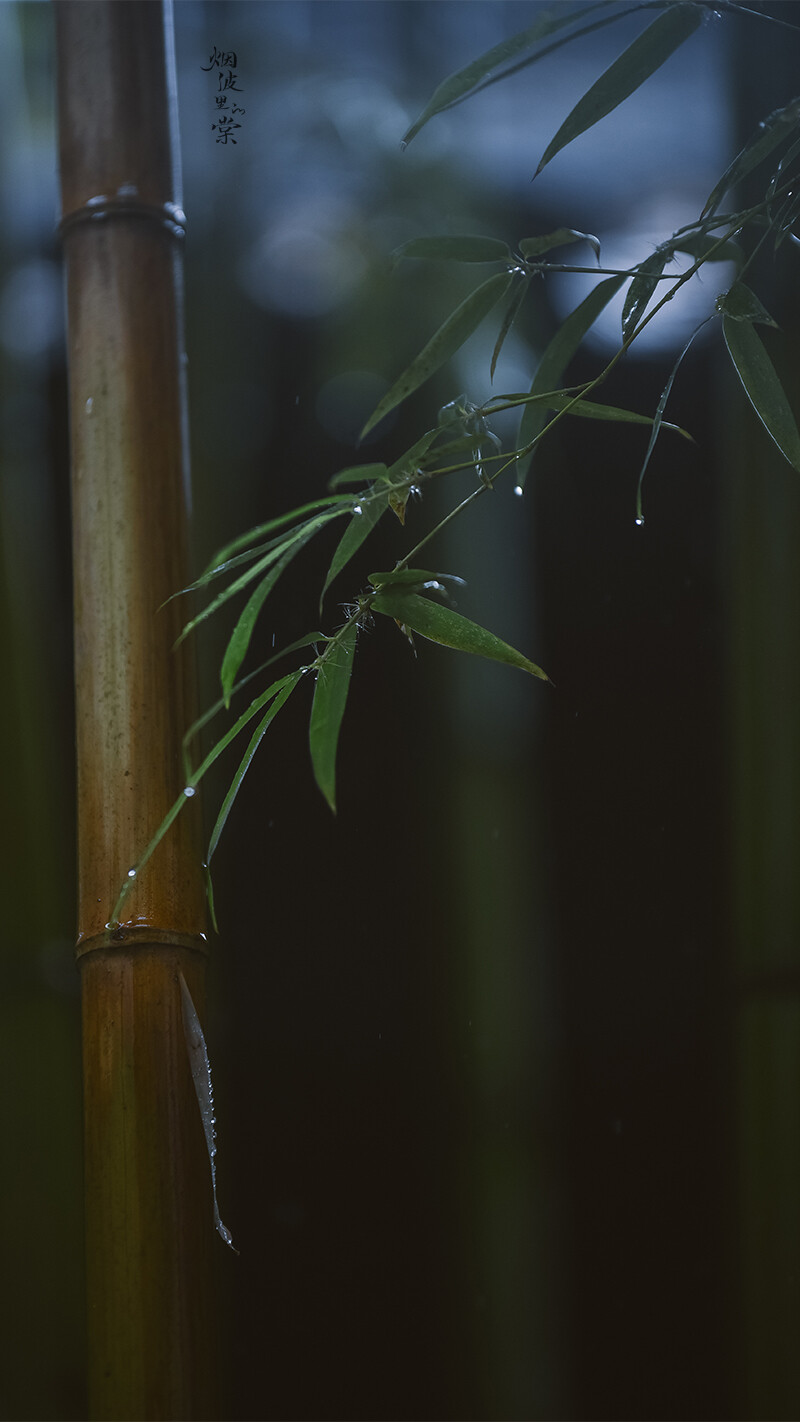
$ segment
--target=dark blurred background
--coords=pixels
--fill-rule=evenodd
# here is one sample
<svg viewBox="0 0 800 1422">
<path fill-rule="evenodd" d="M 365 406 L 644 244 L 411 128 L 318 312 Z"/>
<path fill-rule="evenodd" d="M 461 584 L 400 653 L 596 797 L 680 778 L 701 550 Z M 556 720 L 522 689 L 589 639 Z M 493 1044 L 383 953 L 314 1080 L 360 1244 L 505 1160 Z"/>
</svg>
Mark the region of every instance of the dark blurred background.
<svg viewBox="0 0 800 1422">
<path fill-rule="evenodd" d="M 214 863 L 221 934 L 213 953 L 210 1038 L 218 1110 L 220 1206 L 242 1254 L 217 1251 L 222 1346 L 229 1418 L 795 1418 L 800 1415 L 800 1174 L 797 851 L 800 834 L 798 483 L 736 391 L 713 323 L 681 366 L 668 412 L 697 442 L 662 435 L 645 480 L 645 526 L 634 526 L 635 484 L 647 438 L 635 430 L 564 422 L 536 460 L 523 499 L 500 487 L 441 537 L 432 565 L 467 577 L 457 605 L 545 666 L 554 688 L 417 640 L 417 659 L 387 623 L 363 638 L 340 746 L 338 819 L 312 784 L 301 688 L 262 744 Z M 323 493 L 329 476 L 359 459 L 396 458 L 459 392 L 486 399 L 492 336 L 482 333 L 360 451 L 355 435 L 380 395 L 474 280 L 451 266 L 416 264 L 391 275 L 389 250 L 417 234 L 473 232 L 516 240 L 563 225 L 598 234 L 606 265 L 630 265 L 694 215 L 757 121 L 794 94 L 800 34 L 755 17 L 714 15 L 644 89 L 530 180 L 545 146 L 574 102 L 651 17 L 637 12 L 434 120 L 404 153 L 399 138 L 441 78 L 535 18 L 539 2 L 177 0 L 175 18 L 184 178 L 195 568 L 240 530 Z M 67 427 L 50 5 L 0 3 L 0 536 L 4 850 L 0 1077 L 4 1299 L 0 1345 L 0 1416 L 75 1419 L 84 1414 L 79 1000 L 72 954 L 74 831 Z M 732 276 L 721 266 L 690 289 L 616 372 L 602 398 L 652 413 L 678 350 Z M 578 276 L 543 283 L 504 348 L 493 389 L 525 389 L 555 325 L 586 293 Z M 764 335 L 797 409 L 798 257 L 790 242 L 761 271 L 757 289 L 783 329 Z M 315 628 L 329 544 L 306 553 L 262 615 L 261 650 Z M 448 506 L 445 490 L 425 495 L 333 589 L 329 619 L 373 569 L 404 553 Z M 212 48 L 236 51 L 243 114 L 235 143 L 216 143 Z M 572 368 L 587 379 L 618 345 L 619 304 Z M 212 700 L 226 627 L 211 624 L 199 644 L 203 696 Z M 800 26 L 800 5 L 753 6 Z M 222 778 L 205 795 L 211 824 Z"/>
</svg>

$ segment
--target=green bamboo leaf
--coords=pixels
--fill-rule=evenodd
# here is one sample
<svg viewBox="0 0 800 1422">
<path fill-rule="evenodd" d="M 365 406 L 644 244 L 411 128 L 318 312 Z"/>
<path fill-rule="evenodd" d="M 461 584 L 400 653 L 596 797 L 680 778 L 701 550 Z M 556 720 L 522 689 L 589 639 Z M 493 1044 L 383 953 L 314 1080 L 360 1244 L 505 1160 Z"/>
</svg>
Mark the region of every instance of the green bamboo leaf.
<svg viewBox="0 0 800 1422">
<path fill-rule="evenodd" d="M 139 874 L 148 862 L 182 809 L 194 795 L 205 774 L 241 731 L 286 685 L 293 682 L 298 673 L 292 673 L 274 682 L 256 698 L 206 755 L 198 768 L 189 775 L 186 785 L 168 811 L 135 865 L 128 871 L 128 875 L 121 888 L 110 919 L 111 927 L 117 925 L 123 903 Z"/>
<path fill-rule="evenodd" d="M 390 257 L 394 266 L 404 259 L 451 260 L 467 263 L 513 262 L 513 254 L 506 243 L 496 238 L 462 235 L 410 239 L 394 250 Z"/>
<path fill-rule="evenodd" d="M 237 594 L 274 564 L 279 562 L 292 548 L 296 553 L 318 531 L 334 518 L 339 517 L 353 508 L 353 496 L 346 496 L 344 502 L 293 529 L 282 542 L 273 547 L 251 567 L 237 578 L 212 600 L 205 609 L 186 624 L 177 640 L 176 646 L 197 626 L 215 613 L 224 603 Z"/>
<path fill-rule="evenodd" d="M 582 398 L 574 404 L 569 404 L 573 397 L 565 396 L 557 400 L 553 407 L 557 410 L 569 405 L 567 412 L 570 416 L 574 416 L 597 420 L 652 426 L 654 422 L 653 417 L 618 407 L 587 401 Z M 673 423 L 661 421 L 663 427 L 694 443 L 693 437 L 687 430 Z"/>
<path fill-rule="evenodd" d="M 197 769 L 192 771 L 187 782 L 188 788 L 195 789 L 210 768 L 244 728 L 270 701 L 280 693 L 285 686 L 292 684 L 298 673 L 292 672 L 276 680 L 254 699 L 246 709 L 219 739 L 203 759 Z"/>
<path fill-rule="evenodd" d="M 751 321 L 736 320 L 725 314 L 723 318 L 723 334 L 729 354 L 740 381 L 754 409 L 771 437 L 788 461 L 800 472 L 800 438 L 792 411 L 773 365 Z"/>
<path fill-rule="evenodd" d="M 213 884 L 211 873 L 208 864 L 204 864 L 203 868 L 206 894 L 210 919 L 214 932 L 219 933 L 219 927 L 216 915 Z"/>
<path fill-rule="evenodd" d="M 375 527 L 389 506 L 390 493 L 381 492 L 377 484 L 366 491 L 362 502 L 356 506 L 361 512 L 354 512 L 337 546 L 328 569 L 320 597 L 320 609 L 329 586 L 352 558 Z"/>
<path fill-rule="evenodd" d="M 412 488 L 423 471 L 425 459 L 430 446 L 442 432 L 437 426 L 427 432 L 389 468 L 388 475 L 388 482 L 390 486 L 389 505 L 402 524 L 405 522 L 405 510 Z"/>
<path fill-rule="evenodd" d="M 309 646 L 316 646 L 329 640 L 322 631 L 314 631 L 284 647 L 237 682 L 231 689 L 231 698 L 278 661 L 296 651 Z M 191 780 L 192 772 L 189 750 L 191 744 L 210 721 L 226 707 L 225 697 L 219 697 L 201 716 L 196 719 L 185 733 L 182 742 L 182 754 L 185 779 L 187 783 Z"/>
<path fill-rule="evenodd" d="M 320 510 L 353 503 L 350 495 L 334 495 L 315 500 L 270 520 L 239 536 L 216 553 L 198 581 L 184 591 L 188 591 L 200 586 L 211 577 L 223 571 L 230 558 L 241 550 L 259 542 L 267 534 L 276 532 L 310 513 L 315 513 Z"/>
<path fill-rule="evenodd" d="M 778 329 L 778 325 L 768 313 L 756 294 L 742 282 L 736 282 L 729 290 L 716 298 L 716 309 L 724 315 L 736 321 L 757 322 Z"/>
<path fill-rule="evenodd" d="M 387 477 L 389 483 L 396 484 L 408 477 L 413 479 L 423 466 L 428 454 L 429 449 L 434 440 L 440 435 L 441 430 L 438 426 L 427 431 L 406 451 L 390 466 Z"/>
<path fill-rule="evenodd" d="M 333 489 L 346 484 L 352 484 L 365 482 L 372 483 L 377 480 L 384 481 L 388 480 L 388 473 L 387 466 L 382 463 L 372 463 L 350 467 L 336 473 L 328 482 L 328 488 Z"/>
<path fill-rule="evenodd" d="M 490 366 L 490 382 L 493 380 L 498 359 L 507 336 L 523 304 L 533 278 L 529 274 L 518 282 L 509 302 L 497 340 L 492 354 Z"/>
<path fill-rule="evenodd" d="M 472 458 L 461 460 L 456 459 L 459 455 L 473 452 L 480 440 L 480 435 L 466 434 L 456 439 L 437 446 L 432 449 L 420 460 L 419 467 L 422 472 L 431 475 L 455 460 L 466 468 L 474 462 Z"/>
<path fill-rule="evenodd" d="M 777 251 L 787 236 L 793 236 L 796 243 L 797 239 L 792 232 L 800 213 L 800 195 L 794 193 L 782 207 L 775 220 L 775 229 L 774 250 Z"/>
<path fill-rule="evenodd" d="M 253 565 L 246 573 L 242 574 L 222 592 L 217 595 L 201 612 L 185 624 L 175 644 L 177 646 L 201 623 L 216 612 L 220 607 L 263 573 L 272 565 L 279 562 L 284 553 L 292 546 L 293 539 L 273 548 Z"/>
<path fill-rule="evenodd" d="M 625 276 L 614 276 L 598 284 L 564 321 L 549 343 L 542 356 L 531 387 L 531 395 L 557 390 L 561 383 L 563 374 L 591 326 L 625 281 Z M 525 447 L 537 438 L 548 421 L 547 408 L 530 405 L 524 410 L 519 433 L 519 447 Z M 517 487 L 523 488 L 532 455 L 531 451 L 517 462 Z"/>
<path fill-rule="evenodd" d="M 651 435 L 639 475 L 637 489 L 635 523 L 640 526 L 645 523 L 642 508 L 642 489 L 644 476 L 661 429 L 665 425 L 663 415 L 679 366 L 688 352 L 696 336 L 715 317 L 709 316 L 696 327 L 674 363 L 666 384 L 661 394 L 652 424 Z M 681 429 L 682 434 L 687 433 Z M 674 429 L 679 427 L 669 426 Z"/>
<path fill-rule="evenodd" d="M 782 175 L 800 153 L 800 139 L 796 139 L 784 152 L 781 156 L 774 174 L 772 182 L 777 183 L 778 178 Z M 797 104 L 797 99 L 793 103 Z"/>
<path fill-rule="evenodd" d="M 172 601 L 173 597 L 182 596 L 187 593 L 204 589 L 210 582 L 252 561 L 273 549 L 277 549 L 276 557 L 280 556 L 282 550 L 293 535 L 284 530 L 266 541 L 255 545 L 219 564 L 213 564 L 194 582 L 170 597 L 167 601 Z M 352 501 L 346 497 L 342 500 L 343 504 Z"/>
<path fill-rule="evenodd" d="M 494 275 L 472 292 L 451 314 L 381 400 L 361 432 L 361 439 L 391 411 L 431 377 L 465 342 L 508 289 L 513 279 L 509 273 L 503 272 Z"/>
<path fill-rule="evenodd" d="M 311 757 L 316 782 L 333 812 L 336 813 L 336 784 L 335 773 L 338 739 L 349 688 L 357 636 L 357 625 L 353 622 L 344 628 L 330 647 L 328 654 L 319 667 L 310 721 L 309 738 Z"/>
<path fill-rule="evenodd" d="M 560 228 L 550 233 L 539 237 L 521 239 L 518 245 L 523 256 L 527 259 L 533 259 L 554 248 L 578 242 L 586 242 L 591 245 L 599 263 L 601 250 L 601 245 L 598 239 L 594 235 L 566 228 Z"/>
<path fill-rule="evenodd" d="M 390 587 L 403 589 L 423 587 L 438 587 L 441 579 L 463 584 L 464 580 L 460 576 L 415 569 L 397 569 L 386 572 L 376 572 L 369 575 L 369 581 L 376 590 Z"/>
<path fill-rule="evenodd" d="M 267 598 L 285 569 L 308 540 L 308 538 L 296 542 L 270 570 L 251 595 L 234 628 L 226 648 L 221 666 L 220 677 L 225 707 L 229 707 L 233 687 L 240 668 L 249 647 L 257 619 Z"/>
<path fill-rule="evenodd" d="M 688 254 L 696 261 L 731 261 L 740 266 L 744 257 L 742 248 L 735 242 L 730 240 L 720 245 L 719 237 L 710 233 L 697 232 L 686 235 L 675 235 L 670 244 L 675 250 Z"/>
<path fill-rule="evenodd" d="M 411 592 L 389 590 L 378 594 L 372 604 L 372 610 L 392 618 L 405 627 L 430 640 L 446 646 L 516 667 L 544 680 L 550 680 L 543 671 L 519 652 L 484 628 L 453 611 Z"/>
<path fill-rule="evenodd" d="M 266 731 L 300 679 L 303 672 L 298 670 L 287 678 L 285 684 L 274 698 L 264 716 L 258 724 L 251 738 L 244 755 L 233 777 L 220 809 L 211 835 L 207 856 L 206 871 L 208 869 L 233 803 L 248 769 Z"/>
<path fill-rule="evenodd" d="M 703 217 L 713 212 L 728 189 L 740 182 L 788 137 L 800 125 L 800 97 L 796 97 L 783 107 L 776 110 L 761 122 L 753 135 L 745 146 L 733 160 L 712 191 L 703 210 Z"/>
<path fill-rule="evenodd" d="M 640 264 L 636 275 L 631 282 L 623 307 L 622 318 L 622 336 L 625 341 L 635 328 L 659 283 L 660 278 L 667 261 L 672 255 L 670 248 L 660 248 Z"/>
<path fill-rule="evenodd" d="M 567 391 L 557 391 L 539 395 L 514 395 L 498 396 L 497 399 L 506 402 L 500 409 L 511 408 L 517 405 L 535 404 L 552 411 L 565 410 L 568 415 L 595 420 L 653 426 L 653 417 L 610 405 L 590 401 Z M 664 427 L 669 429 L 694 443 L 692 436 L 683 428 L 674 424 L 664 423 Z"/>
<path fill-rule="evenodd" d="M 593 11 L 606 6 L 609 0 L 597 0 L 597 2 L 568 13 L 551 10 L 542 15 L 529 27 L 495 46 L 465 67 L 451 75 L 439 85 L 420 115 L 403 137 L 402 146 L 406 147 L 427 122 L 434 116 L 465 96 L 498 68 L 538 42 L 566 26 L 571 25 Z"/>
<path fill-rule="evenodd" d="M 790 234 L 798 213 L 798 193 L 790 189 L 776 215 L 771 220 L 771 225 L 775 233 L 774 242 L 774 249 L 776 252 L 786 236 Z M 800 153 L 800 139 L 796 139 L 782 154 L 776 169 L 771 176 L 766 195 L 770 199 L 774 198 L 780 179 L 785 178 L 788 170 Z"/>
<path fill-rule="evenodd" d="M 645 82 L 698 27 L 702 17 L 701 7 L 693 4 L 673 4 L 663 13 L 636 39 L 583 96 L 568 116 L 547 148 L 536 170 L 536 177 L 560 150 L 611 112 Z"/>
</svg>

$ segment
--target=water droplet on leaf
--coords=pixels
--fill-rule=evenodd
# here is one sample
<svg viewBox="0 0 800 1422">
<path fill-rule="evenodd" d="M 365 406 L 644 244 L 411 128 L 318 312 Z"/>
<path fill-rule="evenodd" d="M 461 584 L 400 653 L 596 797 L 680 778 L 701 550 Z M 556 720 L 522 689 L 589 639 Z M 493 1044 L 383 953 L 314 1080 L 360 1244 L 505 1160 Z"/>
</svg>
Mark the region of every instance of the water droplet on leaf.
<svg viewBox="0 0 800 1422">
<path fill-rule="evenodd" d="M 195 795 L 196 791 L 194 786 L 185 786 L 183 793 L 185 797 L 189 798 Z"/>
</svg>

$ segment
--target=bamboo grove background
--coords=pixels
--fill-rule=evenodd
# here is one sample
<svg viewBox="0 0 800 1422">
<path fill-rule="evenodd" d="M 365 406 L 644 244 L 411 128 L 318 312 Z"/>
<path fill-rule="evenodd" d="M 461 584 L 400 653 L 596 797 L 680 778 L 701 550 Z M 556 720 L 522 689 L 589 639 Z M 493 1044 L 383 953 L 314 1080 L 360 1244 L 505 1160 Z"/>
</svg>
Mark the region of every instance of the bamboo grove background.
<svg viewBox="0 0 800 1422">
<path fill-rule="evenodd" d="M 215 1253 L 226 1416 L 499 1416 L 744 1417 L 798 1415 L 800 1018 L 798 1014 L 798 690 L 797 481 L 735 398 L 715 345 L 696 347 L 675 386 L 673 417 L 695 434 L 696 449 L 660 449 L 648 475 L 646 528 L 633 527 L 636 435 L 569 430 L 543 455 L 523 501 L 499 493 L 441 554 L 470 580 L 463 601 L 547 668 L 557 692 L 473 669 L 375 633 L 358 666 L 341 747 L 339 815 L 334 823 L 312 783 L 301 715 L 276 727 L 238 802 L 215 884 L 222 929 L 210 967 L 210 1037 L 219 1115 L 221 1207 L 243 1254 Z M 527 4 L 177 3 L 175 10 L 187 236 L 186 281 L 196 566 L 237 531 L 316 494 L 350 456 L 364 410 L 428 331 L 441 273 L 391 283 L 380 258 L 402 239 L 442 226 L 510 237 L 559 225 L 639 234 L 633 258 L 674 225 L 666 209 L 702 198 L 756 122 L 793 93 L 797 41 L 712 20 L 677 59 L 557 177 L 528 183 L 543 137 L 612 54 L 596 43 L 538 87 L 497 86 L 493 107 L 459 109 L 417 155 L 398 151 L 404 124 L 440 77 L 526 22 Z M 72 958 L 74 810 L 66 405 L 56 198 L 52 12 L 33 2 L 0 5 L 3 137 L 0 147 L 0 505 L 3 794 L 2 1190 L 6 1282 L 0 1338 L 0 1413 L 8 1419 L 85 1415 L 78 984 Z M 213 45 L 238 51 L 245 114 L 236 147 L 215 144 L 208 60 Z M 608 399 L 653 408 L 670 366 L 669 350 L 628 361 Z M 798 288 L 786 263 L 769 279 L 796 411 Z M 308 626 L 311 577 L 300 568 L 275 606 L 274 625 L 286 641 Z M 512 360 L 520 367 L 543 345 L 554 319 L 545 295 Z M 468 361 L 429 398 L 441 404 L 476 378 Z M 214 632 L 200 646 L 203 691 L 214 695 Z M 608 163 L 605 192 L 586 174 Z"/>
</svg>

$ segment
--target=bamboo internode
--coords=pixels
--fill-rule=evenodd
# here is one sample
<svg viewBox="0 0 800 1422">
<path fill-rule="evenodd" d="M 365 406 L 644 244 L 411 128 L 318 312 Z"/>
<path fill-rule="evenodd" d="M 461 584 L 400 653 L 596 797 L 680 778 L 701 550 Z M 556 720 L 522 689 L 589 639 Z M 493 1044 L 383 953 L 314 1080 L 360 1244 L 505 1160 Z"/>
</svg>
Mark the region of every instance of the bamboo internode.
<svg viewBox="0 0 800 1422">
<path fill-rule="evenodd" d="M 161 4 L 106 4 L 99 0 L 67 0 L 57 6 L 60 64 L 59 104 L 64 246 L 68 297 L 79 819 L 79 948 L 107 941 L 109 916 L 122 882 L 180 790 L 180 741 L 190 719 L 191 680 L 186 651 L 172 651 L 180 627 L 178 603 L 163 605 L 185 582 L 186 466 L 181 317 L 181 254 L 176 238 L 183 224 L 173 174 L 163 18 Z M 206 912 L 192 815 L 184 814 L 126 900 L 125 937 L 200 944 Z"/>
<path fill-rule="evenodd" d="M 178 605 L 166 601 L 184 585 L 188 482 L 182 320 L 181 235 L 170 11 L 157 0 L 58 0 L 56 5 L 63 241 L 67 278 L 75 625 L 79 853 L 78 950 L 82 977 L 90 1403 L 92 1416 L 105 1418 L 212 1417 L 208 1268 L 213 1231 L 207 1159 L 181 1024 L 180 972 L 202 1013 L 205 960 L 205 904 L 195 806 L 187 807 L 131 888 L 120 924 L 109 923 L 122 884 L 181 789 L 181 740 L 193 712 L 192 670 L 186 650 L 172 650 L 180 628 Z"/>
</svg>

